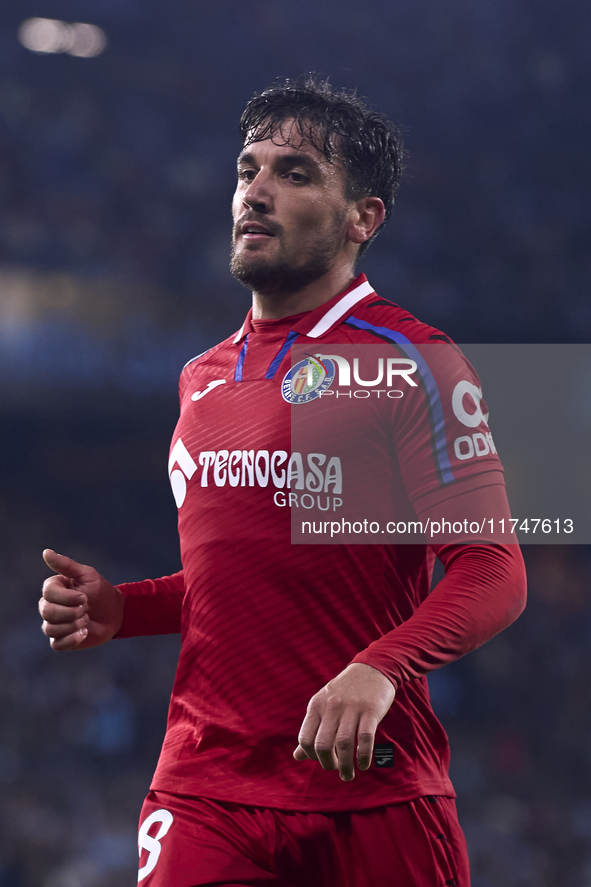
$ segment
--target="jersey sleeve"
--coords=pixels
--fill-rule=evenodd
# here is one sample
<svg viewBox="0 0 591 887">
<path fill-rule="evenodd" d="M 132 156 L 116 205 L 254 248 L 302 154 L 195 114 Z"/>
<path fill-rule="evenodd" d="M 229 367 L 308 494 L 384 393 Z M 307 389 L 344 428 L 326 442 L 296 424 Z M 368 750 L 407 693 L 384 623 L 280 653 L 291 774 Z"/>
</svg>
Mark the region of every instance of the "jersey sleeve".
<svg viewBox="0 0 591 887">
<path fill-rule="evenodd" d="M 435 552 L 446 568 L 445 576 L 409 619 L 371 644 L 354 658 L 353 662 L 367 664 L 382 672 L 398 687 L 404 681 L 423 676 L 475 649 L 512 623 L 524 609 L 526 598 L 526 579 L 522 556 L 518 545 L 487 545 L 469 544 L 434 546 Z"/>
<path fill-rule="evenodd" d="M 431 522 L 427 540 L 447 571 L 445 577 L 407 620 L 369 645 L 352 660 L 370 665 L 383 672 L 396 685 L 410 679 L 421 677 L 477 648 L 514 621 L 526 605 L 526 579 L 522 555 L 514 537 L 500 535 L 499 526 L 511 527 L 503 471 L 488 423 L 489 415 L 478 376 L 459 349 L 451 343 L 415 346 L 408 344 L 401 348 L 403 355 L 417 363 L 416 386 L 393 417 L 391 434 L 403 484 L 423 527 Z M 433 537 L 433 521 L 442 526 L 445 520 L 459 528 L 456 534 Z M 473 521 L 486 530 L 474 536 L 469 528 Z M 486 540 L 491 525 L 495 532 Z"/>
<path fill-rule="evenodd" d="M 415 386 L 407 390 L 402 407 L 395 414 L 392 430 L 393 443 L 402 479 L 411 503 L 419 516 L 433 506 L 453 498 L 466 491 L 497 484 L 504 484 L 503 471 L 489 425 L 489 411 L 484 399 L 480 381 L 474 369 L 456 345 L 441 342 L 427 345 L 400 345 L 400 351 L 417 365 Z"/>
<path fill-rule="evenodd" d="M 123 624 L 116 638 L 151 635 L 179 633 L 181 629 L 181 612 L 185 589 L 184 576 L 182 571 L 169 576 L 118 585 L 117 588 L 123 593 L 125 600 Z"/>
</svg>

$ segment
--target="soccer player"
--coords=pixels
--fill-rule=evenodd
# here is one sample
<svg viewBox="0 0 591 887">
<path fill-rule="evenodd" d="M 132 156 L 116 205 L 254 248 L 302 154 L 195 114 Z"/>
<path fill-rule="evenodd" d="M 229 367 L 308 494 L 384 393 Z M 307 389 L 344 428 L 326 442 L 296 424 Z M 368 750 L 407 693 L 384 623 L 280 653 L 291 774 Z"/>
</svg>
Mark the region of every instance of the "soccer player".
<svg viewBox="0 0 591 887">
<path fill-rule="evenodd" d="M 180 382 L 181 411 L 170 449 L 169 473 L 178 511 L 183 572 L 115 587 L 90 567 L 46 549 L 45 561 L 57 574 L 45 582 L 40 607 L 44 630 L 55 650 L 79 650 L 127 636 L 181 632 L 182 644 L 161 757 L 139 821 L 140 884 L 149 887 L 264 887 L 468 887 L 469 871 L 465 842 L 456 815 L 446 735 L 430 707 L 426 674 L 477 647 L 512 622 L 525 606 L 525 574 L 518 546 L 471 539 L 466 534 L 430 544 L 291 544 L 290 512 L 304 514 L 310 501 L 335 513 L 346 498 L 350 475 L 339 451 L 339 437 L 367 443 L 384 473 L 379 485 L 392 493 L 400 514 L 435 521 L 445 516 L 509 517 L 502 475 L 475 372 L 447 337 L 375 293 L 364 274 L 355 275 L 356 261 L 390 215 L 401 169 L 401 143 L 397 128 L 354 95 L 309 78 L 305 83 L 284 82 L 253 96 L 241 119 L 242 144 L 233 207 L 232 273 L 252 291 L 252 306 L 240 331 L 185 365 Z M 334 402 L 338 345 L 378 344 L 406 366 L 408 395 L 359 397 L 360 417 L 346 433 L 339 426 L 322 452 L 291 451 L 290 416 Z M 291 370 L 291 347 L 304 346 L 311 364 Z M 435 555 L 444 563 L 445 577 L 429 592 Z M 431 364 L 422 345 L 447 358 Z"/>
</svg>

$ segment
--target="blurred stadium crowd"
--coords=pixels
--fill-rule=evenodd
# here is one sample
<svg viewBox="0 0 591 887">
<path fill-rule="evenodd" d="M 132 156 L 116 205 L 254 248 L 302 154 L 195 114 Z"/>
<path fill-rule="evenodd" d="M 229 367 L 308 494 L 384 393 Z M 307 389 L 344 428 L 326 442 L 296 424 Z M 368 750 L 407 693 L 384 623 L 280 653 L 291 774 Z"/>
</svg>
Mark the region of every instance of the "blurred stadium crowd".
<svg viewBox="0 0 591 887">
<path fill-rule="evenodd" d="M 591 21 L 584 0 L 539 0 L 396 4 L 370 0 L 361 14 L 356 3 L 260 0 L 241 10 L 226 2 L 104 0 L 16 0 L 0 9 L 0 531 L 2 546 L 0 645 L 0 887 L 125 887 L 136 879 L 136 821 L 160 747 L 178 643 L 176 638 L 135 639 L 75 656 L 53 654 L 40 631 L 35 605 L 45 570 L 39 554 L 47 545 L 94 565 L 115 582 L 168 573 L 178 568 L 174 505 L 166 480 L 167 445 L 176 417 L 176 376 L 185 361 L 240 326 L 249 295 L 228 277 L 231 199 L 239 113 L 250 94 L 280 76 L 314 69 L 358 90 L 408 129 L 409 173 L 392 220 L 363 265 L 377 291 L 463 342 L 588 342 L 591 338 L 589 223 L 589 51 Z M 431 677 L 433 702 L 452 738 L 452 771 L 472 859 L 474 887 L 591 887 L 591 745 L 589 731 L 591 644 L 591 554 L 586 547 L 528 546 L 530 603 L 522 619 L 486 647 Z M 20 22 L 39 15 L 95 22 L 108 34 L 107 50 L 94 59 L 32 53 L 17 42 Z"/>
</svg>

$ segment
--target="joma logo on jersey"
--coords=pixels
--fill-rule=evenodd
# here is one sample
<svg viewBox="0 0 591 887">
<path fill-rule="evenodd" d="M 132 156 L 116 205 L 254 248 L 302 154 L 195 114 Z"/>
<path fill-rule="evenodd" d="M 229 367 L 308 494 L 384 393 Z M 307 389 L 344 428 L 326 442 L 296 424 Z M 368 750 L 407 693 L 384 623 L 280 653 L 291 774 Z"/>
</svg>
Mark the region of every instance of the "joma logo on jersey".
<svg viewBox="0 0 591 887">
<path fill-rule="evenodd" d="M 284 450 L 273 451 L 235 450 L 201 451 L 195 461 L 179 437 L 171 451 L 168 466 L 170 480 L 177 507 L 181 507 L 186 498 L 187 484 L 201 467 L 200 486 L 233 487 L 273 487 L 280 489 L 306 491 L 310 493 L 330 493 L 337 496 L 342 492 L 342 470 L 340 458 L 320 453 L 309 453 L 304 455 L 296 451 L 290 455 Z"/>
<path fill-rule="evenodd" d="M 359 358 L 353 358 L 352 379 L 360 388 L 351 391 L 351 366 L 349 360 L 341 355 L 329 354 L 316 354 L 306 356 L 287 372 L 282 383 L 282 397 L 291 404 L 307 403 L 319 397 L 326 396 L 365 398 L 375 395 L 379 398 L 382 393 L 391 398 L 401 398 L 405 392 L 393 388 L 394 382 L 404 381 L 412 387 L 418 387 L 411 375 L 417 371 L 417 363 L 409 358 L 378 358 L 375 379 L 362 379 L 359 364 Z M 338 388 L 349 389 L 342 391 L 332 388 L 338 370 Z M 386 388 L 378 388 L 383 384 Z"/>
</svg>

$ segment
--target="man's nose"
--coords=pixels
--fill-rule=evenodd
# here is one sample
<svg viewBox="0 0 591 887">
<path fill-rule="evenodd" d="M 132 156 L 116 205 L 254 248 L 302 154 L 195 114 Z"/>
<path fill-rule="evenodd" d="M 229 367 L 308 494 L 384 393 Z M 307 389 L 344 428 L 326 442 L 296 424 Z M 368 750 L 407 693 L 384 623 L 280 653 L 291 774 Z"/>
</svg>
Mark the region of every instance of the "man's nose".
<svg viewBox="0 0 591 887">
<path fill-rule="evenodd" d="M 270 183 L 267 177 L 260 170 L 253 180 L 248 186 L 242 196 L 243 202 L 247 207 L 255 211 L 263 213 L 268 213 L 271 211 L 272 199 Z"/>
</svg>

